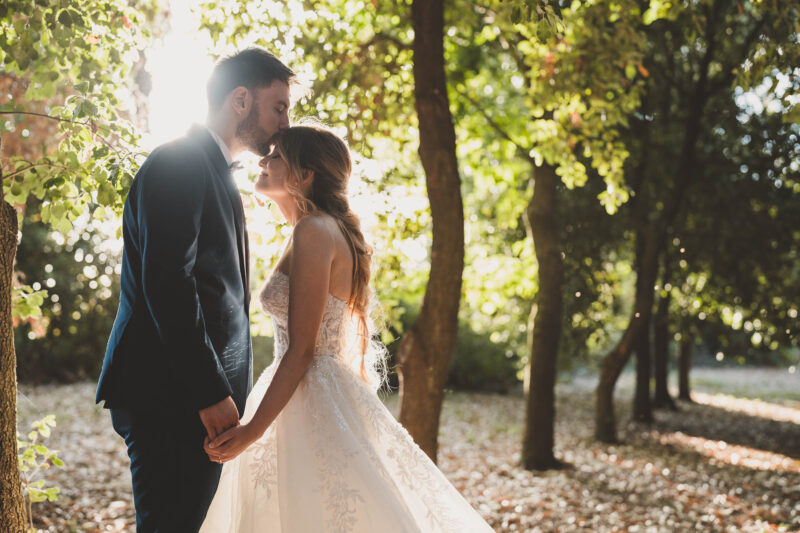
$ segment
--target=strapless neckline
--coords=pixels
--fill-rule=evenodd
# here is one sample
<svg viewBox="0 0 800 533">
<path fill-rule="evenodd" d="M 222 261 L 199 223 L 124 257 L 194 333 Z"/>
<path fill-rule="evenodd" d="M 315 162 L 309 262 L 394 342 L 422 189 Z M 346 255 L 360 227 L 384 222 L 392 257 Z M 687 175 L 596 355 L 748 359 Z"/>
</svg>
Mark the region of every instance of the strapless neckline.
<svg viewBox="0 0 800 533">
<path fill-rule="evenodd" d="M 283 356 L 289 345 L 289 319 L 290 275 L 275 269 L 259 295 L 259 300 L 264 311 L 271 316 L 273 323 L 275 344 L 274 348 L 276 359 Z M 322 318 L 320 323 L 315 346 L 315 355 L 339 355 L 346 349 L 348 336 L 348 303 L 328 293 Z"/>
<path fill-rule="evenodd" d="M 291 276 L 276 268 L 273 272 L 271 277 L 279 276 L 283 278 L 288 283 Z M 329 292 L 327 294 L 328 300 L 332 300 L 340 304 L 347 306 L 348 302 L 336 296 Z"/>
</svg>

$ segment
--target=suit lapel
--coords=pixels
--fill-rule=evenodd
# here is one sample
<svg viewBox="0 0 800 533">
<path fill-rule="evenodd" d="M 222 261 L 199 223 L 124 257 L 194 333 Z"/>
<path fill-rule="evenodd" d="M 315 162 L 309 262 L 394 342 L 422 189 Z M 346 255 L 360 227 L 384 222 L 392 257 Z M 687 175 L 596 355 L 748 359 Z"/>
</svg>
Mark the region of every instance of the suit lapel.
<svg viewBox="0 0 800 533">
<path fill-rule="evenodd" d="M 219 147 L 206 129 L 200 126 L 193 126 L 189 134 L 199 141 L 210 160 L 218 177 L 221 181 L 230 201 L 234 215 L 234 220 L 237 236 L 237 242 L 239 253 L 239 264 L 244 288 L 246 309 L 249 309 L 250 297 L 249 274 L 249 242 L 246 230 L 244 213 L 241 196 L 232 177 L 231 172 Z"/>
</svg>

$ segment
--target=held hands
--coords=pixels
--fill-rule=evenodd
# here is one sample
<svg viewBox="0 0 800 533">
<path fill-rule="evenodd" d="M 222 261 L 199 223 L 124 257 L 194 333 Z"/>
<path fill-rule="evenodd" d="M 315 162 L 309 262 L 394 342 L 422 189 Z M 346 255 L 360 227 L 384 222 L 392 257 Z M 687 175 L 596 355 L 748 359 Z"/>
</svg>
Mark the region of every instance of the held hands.
<svg viewBox="0 0 800 533">
<path fill-rule="evenodd" d="M 204 444 L 204 449 L 209 456 L 211 461 L 222 463 L 227 462 L 235 458 L 259 437 L 252 424 L 243 424 L 231 428 L 220 435 L 213 439 L 206 437 Z"/>
<path fill-rule="evenodd" d="M 200 418 L 207 432 L 208 436 L 212 439 L 222 433 L 226 430 L 239 424 L 239 418 L 238 411 L 230 395 L 223 400 L 206 408 L 199 411 Z"/>
</svg>

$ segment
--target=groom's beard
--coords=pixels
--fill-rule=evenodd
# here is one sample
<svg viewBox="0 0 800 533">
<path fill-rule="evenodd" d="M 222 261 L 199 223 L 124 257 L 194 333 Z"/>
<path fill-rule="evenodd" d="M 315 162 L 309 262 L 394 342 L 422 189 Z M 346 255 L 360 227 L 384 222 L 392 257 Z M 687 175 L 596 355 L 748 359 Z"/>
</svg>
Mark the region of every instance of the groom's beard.
<svg viewBox="0 0 800 533">
<path fill-rule="evenodd" d="M 260 112 L 257 102 L 253 102 L 253 107 L 247 117 L 237 127 L 236 135 L 247 148 L 251 152 L 263 157 L 269 152 L 269 137 L 265 131 L 259 125 Z"/>
</svg>

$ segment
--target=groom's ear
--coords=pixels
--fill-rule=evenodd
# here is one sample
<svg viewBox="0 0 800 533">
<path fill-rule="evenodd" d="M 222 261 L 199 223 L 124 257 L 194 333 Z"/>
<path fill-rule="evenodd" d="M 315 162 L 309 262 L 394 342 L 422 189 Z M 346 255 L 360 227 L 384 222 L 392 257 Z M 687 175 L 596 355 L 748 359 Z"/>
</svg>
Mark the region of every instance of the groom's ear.
<svg viewBox="0 0 800 533">
<path fill-rule="evenodd" d="M 238 116 L 244 115 L 245 116 L 249 113 L 249 109 L 252 104 L 252 95 L 248 89 L 242 85 L 234 89 L 231 92 L 229 97 L 233 112 Z"/>
</svg>

